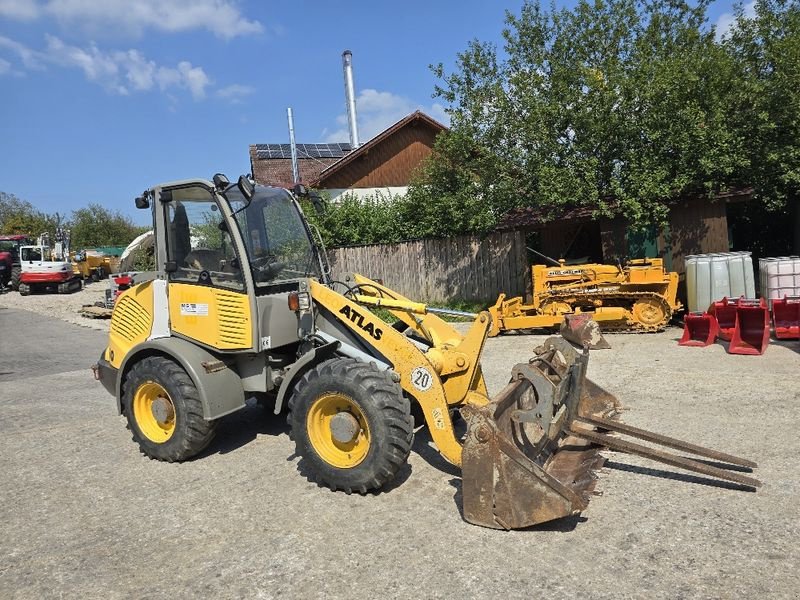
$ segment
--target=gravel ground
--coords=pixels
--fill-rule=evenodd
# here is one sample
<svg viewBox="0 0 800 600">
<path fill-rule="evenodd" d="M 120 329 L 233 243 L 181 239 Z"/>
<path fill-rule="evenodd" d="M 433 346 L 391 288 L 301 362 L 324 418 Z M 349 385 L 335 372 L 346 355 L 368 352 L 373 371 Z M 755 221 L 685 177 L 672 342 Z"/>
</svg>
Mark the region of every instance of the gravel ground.
<svg viewBox="0 0 800 600">
<path fill-rule="evenodd" d="M 460 517 L 460 476 L 437 456 L 424 429 L 418 431 L 408 467 L 385 493 L 363 496 L 334 493 L 308 482 L 297 470 L 297 458 L 283 422 L 252 406 L 222 421 L 217 440 L 202 457 L 180 465 L 152 462 L 138 453 L 112 400 L 87 370 L 105 343 L 104 335 L 27 312 L 0 308 L 3 347 L 31 358 L 12 363 L 1 357 L 0 401 L 0 598 L 388 597 L 417 598 L 485 597 L 608 598 L 797 598 L 800 527 L 797 429 L 799 342 L 772 343 L 763 357 L 731 356 L 719 345 L 703 349 L 677 347 L 678 329 L 654 335 L 609 335 L 613 350 L 592 352 L 588 375 L 626 404 L 625 422 L 757 460 L 756 476 L 766 484 L 757 493 L 740 491 L 629 455 L 610 453 L 596 496 L 582 515 L 522 531 L 502 532 L 471 526 Z M 542 336 L 509 335 L 487 341 L 483 364 L 491 394 L 502 388 L 512 363 L 526 359 Z M 70 354 L 53 369 L 46 368 L 53 353 L 65 347 Z M 3 305 L 16 295 L 0 297 Z"/>
<path fill-rule="evenodd" d="M 109 331 L 110 319 L 91 319 L 83 316 L 78 312 L 82 306 L 105 300 L 105 291 L 108 285 L 107 281 L 93 282 L 88 282 L 82 290 L 71 294 L 39 293 L 27 296 L 22 296 L 16 292 L 8 292 L 0 295 L 0 307 L 25 310 L 52 317 L 74 324 L 105 332 Z"/>
</svg>

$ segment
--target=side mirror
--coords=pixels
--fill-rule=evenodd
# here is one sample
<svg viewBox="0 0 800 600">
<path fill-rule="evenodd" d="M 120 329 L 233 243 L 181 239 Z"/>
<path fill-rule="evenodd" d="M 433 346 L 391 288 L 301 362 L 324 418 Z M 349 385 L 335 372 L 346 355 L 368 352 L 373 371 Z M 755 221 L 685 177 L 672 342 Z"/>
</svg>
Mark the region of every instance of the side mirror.
<svg viewBox="0 0 800 600">
<path fill-rule="evenodd" d="M 149 199 L 145 196 L 135 197 L 135 205 L 137 209 L 145 209 L 150 208 L 150 204 Z"/>
<path fill-rule="evenodd" d="M 241 193 L 248 203 L 251 201 L 255 191 L 255 187 L 253 183 L 249 178 L 242 174 L 237 181 L 237 186 Z"/>
<path fill-rule="evenodd" d="M 300 197 L 307 197 L 309 194 L 308 190 L 304 184 L 300 183 L 296 183 L 293 187 L 293 192 L 295 196 Z"/>
</svg>

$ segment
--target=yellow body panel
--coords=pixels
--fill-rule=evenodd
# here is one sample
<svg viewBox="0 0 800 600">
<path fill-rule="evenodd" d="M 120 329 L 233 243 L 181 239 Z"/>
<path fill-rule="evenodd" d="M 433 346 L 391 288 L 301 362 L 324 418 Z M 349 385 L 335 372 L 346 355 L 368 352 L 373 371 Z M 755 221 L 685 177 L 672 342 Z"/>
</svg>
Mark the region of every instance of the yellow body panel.
<svg viewBox="0 0 800 600">
<path fill-rule="evenodd" d="M 429 314 L 420 319 L 408 312 L 397 309 L 391 311 L 411 324 L 427 338 L 438 340 L 426 355 L 406 337 L 363 307 L 313 280 L 309 286 L 312 298 L 335 315 L 356 334 L 386 358 L 400 377 L 401 388 L 418 401 L 426 418 L 432 438 L 442 456 L 452 464 L 460 467 L 462 447 L 454 432 L 449 409 L 466 403 L 483 405 L 489 402 L 479 364 L 480 354 L 489 327 L 489 314 L 482 313 L 464 337 L 435 315 Z M 398 301 L 397 306 L 401 306 L 405 298 L 373 281 L 357 276 L 357 282 L 371 287 L 362 289 L 362 294 L 388 297 Z M 409 302 L 409 309 L 420 310 L 420 305 Z"/>
<path fill-rule="evenodd" d="M 178 283 L 171 282 L 168 287 L 170 324 L 172 331 L 216 349 L 225 350 L 244 350 L 251 349 L 253 344 L 253 328 L 250 303 L 247 294 L 230 291 L 207 286 Z"/>
<path fill-rule="evenodd" d="M 106 351 L 105 359 L 115 368 L 120 368 L 123 360 L 131 348 L 146 340 L 149 336 L 152 328 L 153 316 L 153 293 L 152 282 L 144 282 L 125 291 L 118 297 L 111 318 L 109 341 L 109 345 Z"/>
</svg>

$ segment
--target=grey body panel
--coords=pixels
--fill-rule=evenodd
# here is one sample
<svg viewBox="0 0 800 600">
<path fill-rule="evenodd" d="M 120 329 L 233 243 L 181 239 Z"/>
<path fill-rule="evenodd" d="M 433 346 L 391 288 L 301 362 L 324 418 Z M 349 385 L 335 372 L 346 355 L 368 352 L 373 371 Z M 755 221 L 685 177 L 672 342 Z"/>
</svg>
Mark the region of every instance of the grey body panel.
<svg viewBox="0 0 800 600">
<path fill-rule="evenodd" d="M 235 354 L 236 368 L 241 380 L 244 391 L 249 392 L 265 392 L 274 387 L 272 373 L 267 363 L 266 357 L 264 353 L 259 353 L 255 354 Z"/>
<path fill-rule="evenodd" d="M 279 348 L 299 341 L 298 331 L 299 327 L 297 314 L 288 308 L 288 292 L 255 297 L 258 317 L 259 334 L 262 339 L 268 337 L 270 341 L 269 348 Z"/>
<path fill-rule="evenodd" d="M 167 337 L 150 340 L 136 346 L 129 352 L 121 366 L 117 380 L 117 410 L 121 412 L 122 383 L 127 370 L 140 357 L 155 353 L 168 356 L 180 364 L 190 377 L 197 388 L 203 408 L 203 417 L 207 420 L 213 420 L 245 407 L 245 396 L 241 379 L 237 372 L 227 367 L 208 373 L 202 365 L 203 362 L 215 363 L 221 359 L 194 343 L 174 337 Z"/>
</svg>

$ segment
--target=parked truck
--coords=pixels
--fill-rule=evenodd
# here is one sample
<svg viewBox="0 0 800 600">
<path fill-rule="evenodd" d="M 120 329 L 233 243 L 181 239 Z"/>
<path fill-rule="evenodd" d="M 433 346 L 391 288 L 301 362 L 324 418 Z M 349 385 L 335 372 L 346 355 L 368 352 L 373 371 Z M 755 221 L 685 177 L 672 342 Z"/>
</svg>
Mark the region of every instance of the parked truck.
<svg viewBox="0 0 800 600">
<path fill-rule="evenodd" d="M 27 235 L 19 234 L 11 235 L 0 235 L 0 286 L 4 287 L 10 285 L 13 290 L 17 291 L 19 287 L 21 270 L 20 263 L 20 247 L 24 245 L 32 243 L 31 239 Z"/>
</svg>

